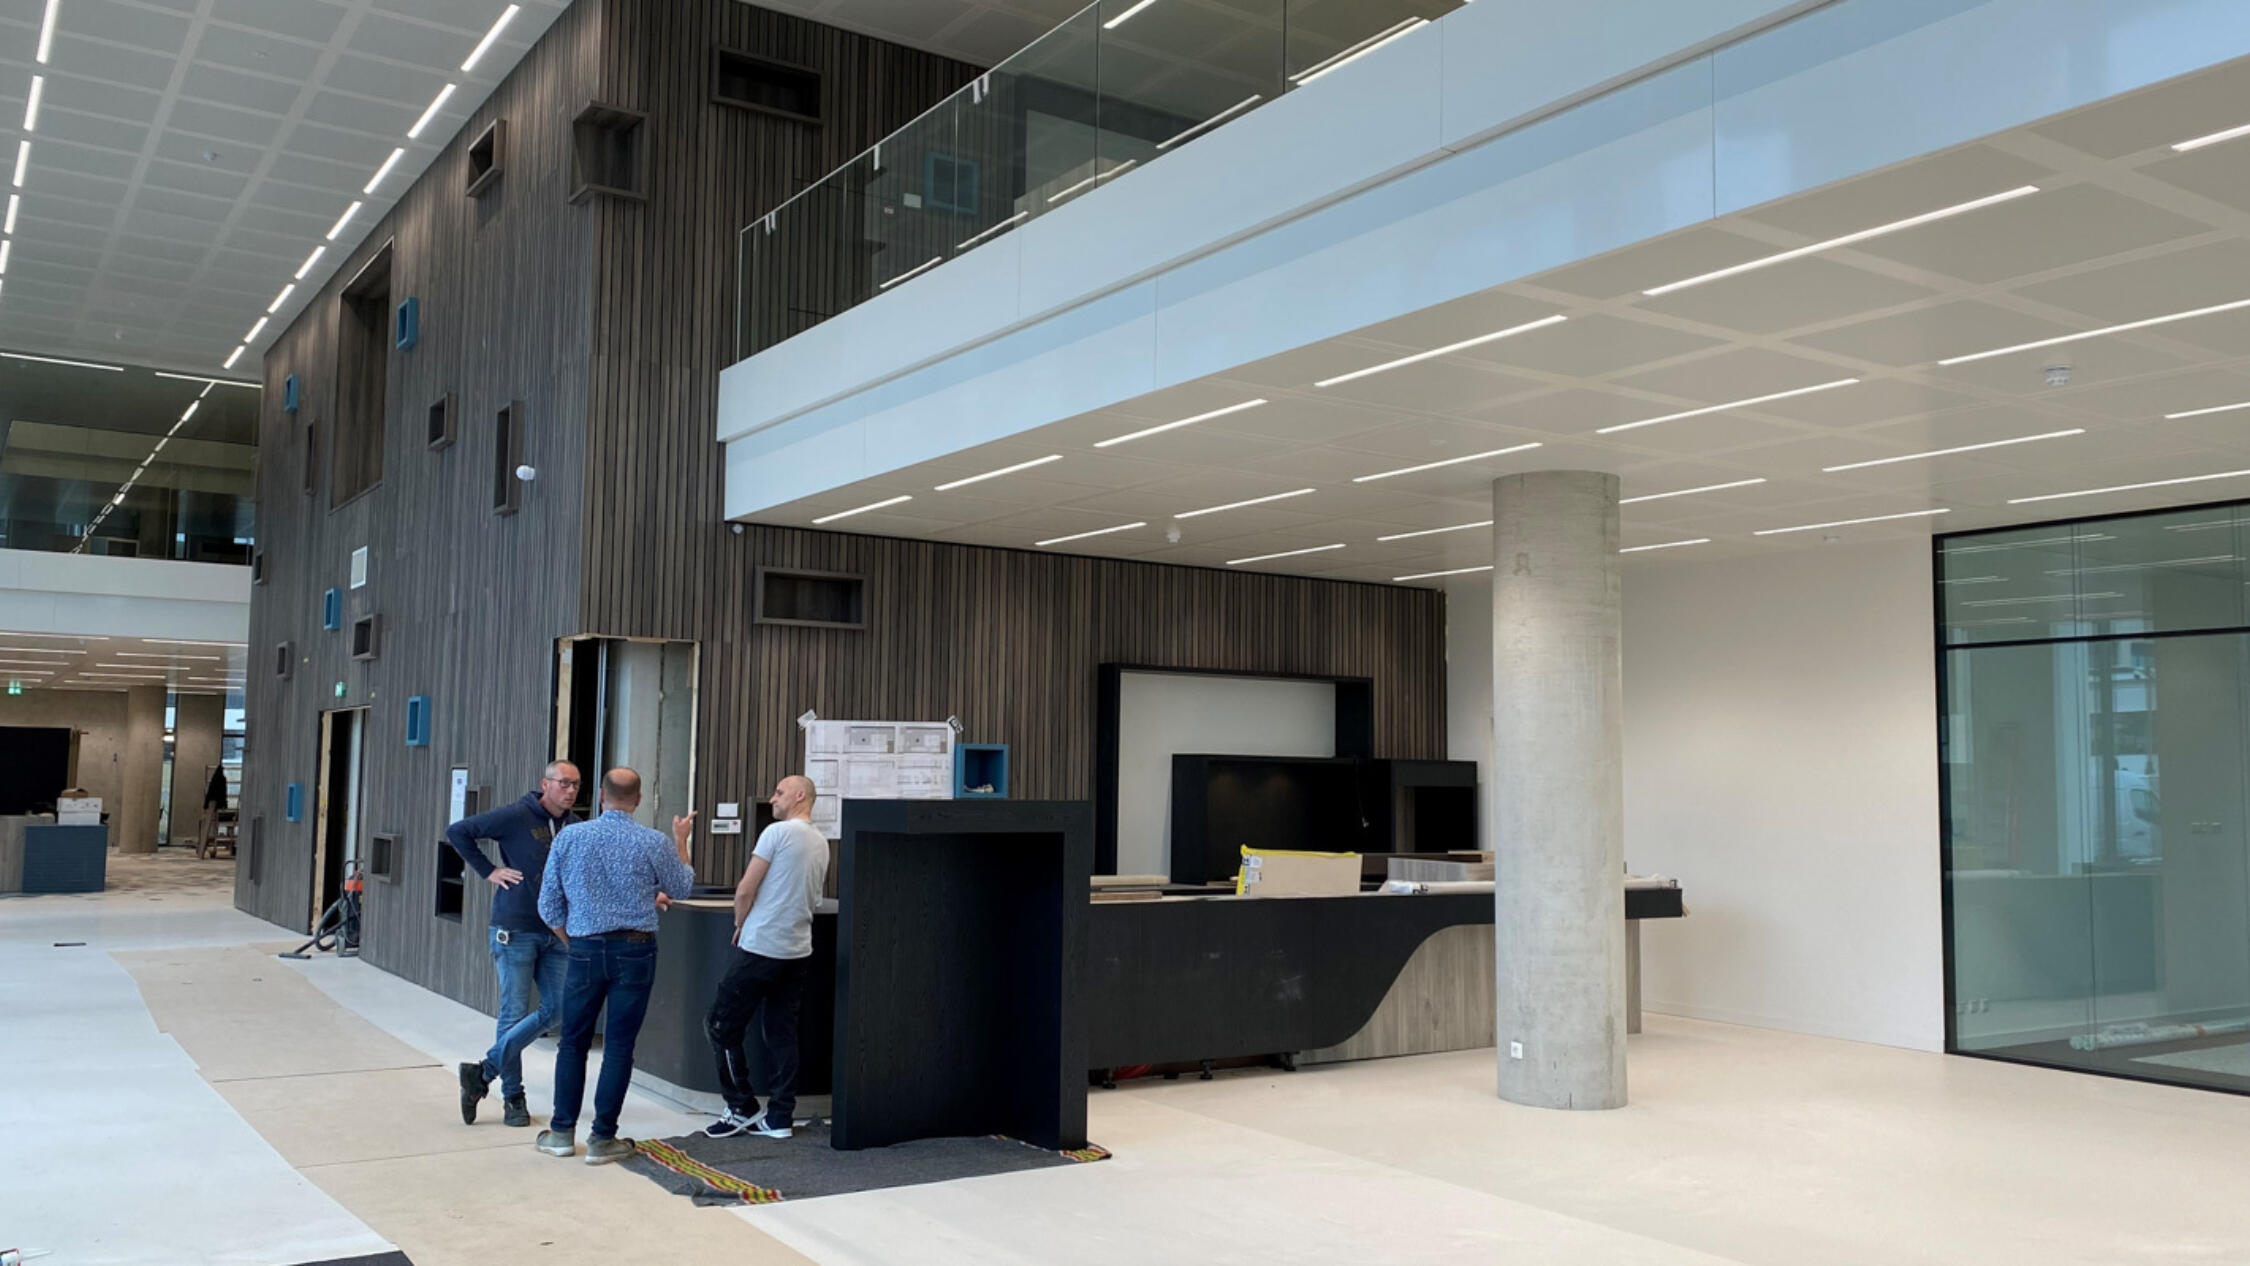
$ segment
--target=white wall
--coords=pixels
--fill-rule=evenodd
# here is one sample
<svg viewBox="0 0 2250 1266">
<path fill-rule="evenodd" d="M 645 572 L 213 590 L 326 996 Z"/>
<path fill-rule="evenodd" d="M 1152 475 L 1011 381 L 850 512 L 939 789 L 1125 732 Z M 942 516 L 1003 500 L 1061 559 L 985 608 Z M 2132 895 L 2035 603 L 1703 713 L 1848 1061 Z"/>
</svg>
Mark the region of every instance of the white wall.
<svg viewBox="0 0 2250 1266">
<path fill-rule="evenodd" d="M 80 555 L 0 549 L 0 626 L 10 631 L 228 641 L 241 641 L 247 637 L 251 584 L 250 567 L 122 557 Z"/>
<path fill-rule="evenodd" d="M 1653 1011 L 1929 1050 L 1942 1049 L 1943 1011 L 1935 697 L 1929 546 L 1918 541 L 1824 548 L 1702 564 L 1674 558 L 1629 563 L 1624 589 L 1626 859 L 1632 870 L 1677 876 L 1685 886 L 1688 918 L 1644 925 L 1644 1005 Z M 1488 759 L 1489 727 L 1489 584 L 1449 588 L 1449 702 L 1455 758 Z"/>
<path fill-rule="evenodd" d="M 1117 873 L 1124 874 L 1169 874 L 1171 757 L 1176 754 L 1334 756 L 1335 686 L 1327 682 L 1197 675 L 1125 672 L 1120 686 Z"/>
</svg>

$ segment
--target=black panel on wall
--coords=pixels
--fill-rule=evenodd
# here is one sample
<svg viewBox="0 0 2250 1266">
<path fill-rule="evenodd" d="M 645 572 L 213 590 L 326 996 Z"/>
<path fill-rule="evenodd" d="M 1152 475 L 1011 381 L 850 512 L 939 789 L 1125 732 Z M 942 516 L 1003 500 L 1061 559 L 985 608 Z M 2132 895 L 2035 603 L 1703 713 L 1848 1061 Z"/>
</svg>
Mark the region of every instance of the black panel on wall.
<svg viewBox="0 0 2250 1266">
<path fill-rule="evenodd" d="M 0 815 L 20 815 L 51 810 L 67 781 L 71 730 L 66 727 L 0 726 Z"/>
</svg>

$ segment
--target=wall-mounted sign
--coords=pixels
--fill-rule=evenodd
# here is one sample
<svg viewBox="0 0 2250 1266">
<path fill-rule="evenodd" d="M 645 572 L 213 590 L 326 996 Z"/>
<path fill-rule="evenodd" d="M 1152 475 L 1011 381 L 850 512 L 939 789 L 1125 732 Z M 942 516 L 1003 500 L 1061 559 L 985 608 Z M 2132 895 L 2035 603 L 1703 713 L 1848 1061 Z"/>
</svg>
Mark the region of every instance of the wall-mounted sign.
<svg viewBox="0 0 2250 1266">
<path fill-rule="evenodd" d="M 460 821 L 467 816 L 466 807 L 469 783 L 469 770 L 464 767 L 453 767 L 450 772 L 449 810 L 447 819 L 448 823 Z"/>
<path fill-rule="evenodd" d="M 369 550 L 365 545 L 353 550 L 350 557 L 349 587 L 354 589 L 365 587 L 368 582 Z"/>
</svg>

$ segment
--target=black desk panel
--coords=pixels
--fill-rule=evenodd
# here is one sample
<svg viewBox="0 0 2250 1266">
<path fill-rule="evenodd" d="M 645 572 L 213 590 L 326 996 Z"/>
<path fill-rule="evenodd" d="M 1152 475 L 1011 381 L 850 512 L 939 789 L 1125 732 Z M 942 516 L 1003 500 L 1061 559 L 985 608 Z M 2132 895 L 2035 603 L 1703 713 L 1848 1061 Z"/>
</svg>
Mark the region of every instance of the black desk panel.
<svg viewBox="0 0 2250 1266">
<path fill-rule="evenodd" d="M 656 973 L 647 1015 L 636 1048 L 635 1067 L 685 1089 L 714 1094 L 720 1091 L 704 1021 L 718 984 L 733 961 L 731 890 L 677 904 L 661 918 Z M 830 1094 L 832 1073 L 836 915 L 816 914 L 813 925 L 813 954 L 805 989 L 799 1025 L 800 1070 L 797 1089 L 800 1095 Z M 768 1083 L 758 1042 L 745 1041 L 754 1086 L 763 1094 Z"/>
</svg>

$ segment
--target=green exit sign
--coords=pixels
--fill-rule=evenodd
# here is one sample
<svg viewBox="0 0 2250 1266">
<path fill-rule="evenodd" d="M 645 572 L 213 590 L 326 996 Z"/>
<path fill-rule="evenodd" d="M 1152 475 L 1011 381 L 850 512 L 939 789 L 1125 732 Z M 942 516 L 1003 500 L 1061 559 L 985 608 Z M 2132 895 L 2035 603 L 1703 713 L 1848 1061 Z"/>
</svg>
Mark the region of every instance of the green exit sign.
<svg viewBox="0 0 2250 1266">
<path fill-rule="evenodd" d="M 11 679 L 8 684 L 7 693 L 12 696 L 23 694 L 23 689 L 20 680 Z"/>
</svg>

